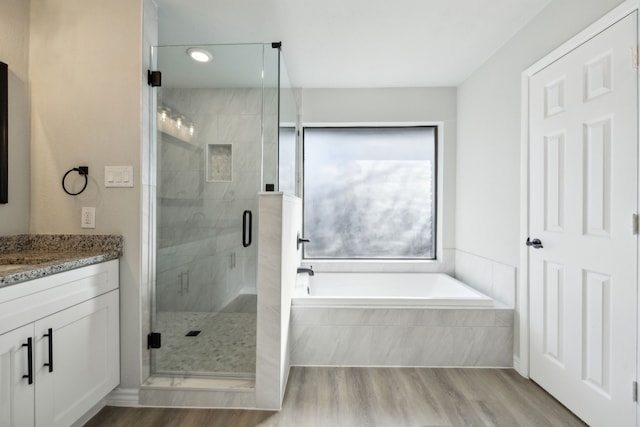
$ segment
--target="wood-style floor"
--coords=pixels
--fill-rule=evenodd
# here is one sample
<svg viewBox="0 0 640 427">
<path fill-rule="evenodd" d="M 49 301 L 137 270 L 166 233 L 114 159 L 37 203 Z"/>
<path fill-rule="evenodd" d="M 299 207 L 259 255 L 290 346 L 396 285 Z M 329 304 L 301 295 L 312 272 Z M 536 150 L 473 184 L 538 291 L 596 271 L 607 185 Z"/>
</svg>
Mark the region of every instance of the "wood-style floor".
<svg viewBox="0 0 640 427">
<path fill-rule="evenodd" d="M 509 369 L 358 368 L 297 368 L 292 368 L 282 411 L 277 412 L 245 410 L 199 409 L 133 408 L 106 407 L 87 423 L 87 427 L 106 426 L 183 426 L 187 427 L 216 426 L 230 427 L 265 426 L 287 426 L 296 427 L 319 426 L 343 426 L 347 427 L 372 426 L 394 427 L 403 426 L 584 426 L 582 422 L 537 385 Z"/>
</svg>

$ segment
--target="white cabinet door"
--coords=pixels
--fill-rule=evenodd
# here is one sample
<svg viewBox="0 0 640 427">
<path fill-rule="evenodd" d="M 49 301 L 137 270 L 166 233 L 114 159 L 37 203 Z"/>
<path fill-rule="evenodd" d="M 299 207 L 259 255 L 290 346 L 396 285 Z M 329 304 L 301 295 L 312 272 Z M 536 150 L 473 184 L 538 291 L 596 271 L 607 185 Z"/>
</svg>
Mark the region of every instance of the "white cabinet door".
<svg viewBox="0 0 640 427">
<path fill-rule="evenodd" d="M 29 375 L 29 347 L 23 345 L 28 343 L 33 337 L 33 323 L 3 334 L 0 338 L 0 427 L 34 426 L 34 406 L 35 374 L 32 370 L 31 377 L 33 383 L 29 384 L 29 378 L 23 377 Z M 33 357 L 34 349 L 32 340 L 31 352 Z"/>
<path fill-rule="evenodd" d="M 37 378 L 36 398 L 36 425 L 50 427 L 70 425 L 95 405 L 119 383 L 119 320 L 118 299 L 119 292 L 116 290 L 79 304 L 35 322 L 36 357 L 35 362 L 35 374 Z"/>
</svg>

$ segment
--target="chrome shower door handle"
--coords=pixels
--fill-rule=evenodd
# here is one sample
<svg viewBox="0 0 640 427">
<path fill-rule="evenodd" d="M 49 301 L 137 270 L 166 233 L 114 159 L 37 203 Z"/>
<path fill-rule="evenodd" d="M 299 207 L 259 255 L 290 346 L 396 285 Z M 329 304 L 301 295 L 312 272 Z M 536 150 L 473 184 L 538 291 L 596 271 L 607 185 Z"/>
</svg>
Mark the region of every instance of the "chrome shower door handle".
<svg viewBox="0 0 640 427">
<path fill-rule="evenodd" d="M 251 245 L 252 241 L 252 213 L 250 210 L 246 210 L 243 212 L 242 239 L 243 247 L 247 247 Z"/>
</svg>

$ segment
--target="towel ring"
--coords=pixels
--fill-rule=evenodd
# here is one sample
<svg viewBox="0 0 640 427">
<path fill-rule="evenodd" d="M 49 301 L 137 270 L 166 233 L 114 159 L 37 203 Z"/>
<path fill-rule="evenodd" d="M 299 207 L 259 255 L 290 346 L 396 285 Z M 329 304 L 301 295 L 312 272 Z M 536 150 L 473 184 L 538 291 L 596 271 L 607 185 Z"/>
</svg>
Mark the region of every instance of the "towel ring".
<svg viewBox="0 0 640 427">
<path fill-rule="evenodd" d="M 86 188 L 88 184 L 88 166 L 80 166 L 79 167 L 71 169 L 65 173 L 62 179 L 62 186 L 64 191 L 71 196 L 75 196 L 81 194 Z M 72 171 L 76 171 L 82 176 L 84 176 L 85 181 L 83 186 L 81 190 L 75 193 L 71 193 L 71 192 L 67 190 L 65 183 L 67 177 Z"/>
</svg>

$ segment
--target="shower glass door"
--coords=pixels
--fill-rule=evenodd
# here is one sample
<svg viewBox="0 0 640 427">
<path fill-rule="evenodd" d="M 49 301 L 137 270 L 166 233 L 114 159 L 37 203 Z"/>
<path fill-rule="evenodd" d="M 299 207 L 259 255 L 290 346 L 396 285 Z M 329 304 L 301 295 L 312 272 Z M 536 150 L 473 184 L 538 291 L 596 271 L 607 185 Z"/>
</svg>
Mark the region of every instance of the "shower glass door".
<svg viewBox="0 0 640 427">
<path fill-rule="evenodd" d="M 160 47 L 154 49 L 155 69 L 162 72 L 162 86 L 158 88 L 155 96 L 157 105 L 156 274 L 152 331 L 161 334 L 161 348 L 152 349 L 151 360 L 153 374 L 208 375 L 228 377 L 254 377 L 256 352 L 257 197 L 263 182 L 263 136 L 265 105 L 263 80 L 265 56 L 271 45 L 252 44 L 248 45 L 182 46 Z M 196 51 L 205 62 L 197 62 L 190 55 Z"/>
</svg>

